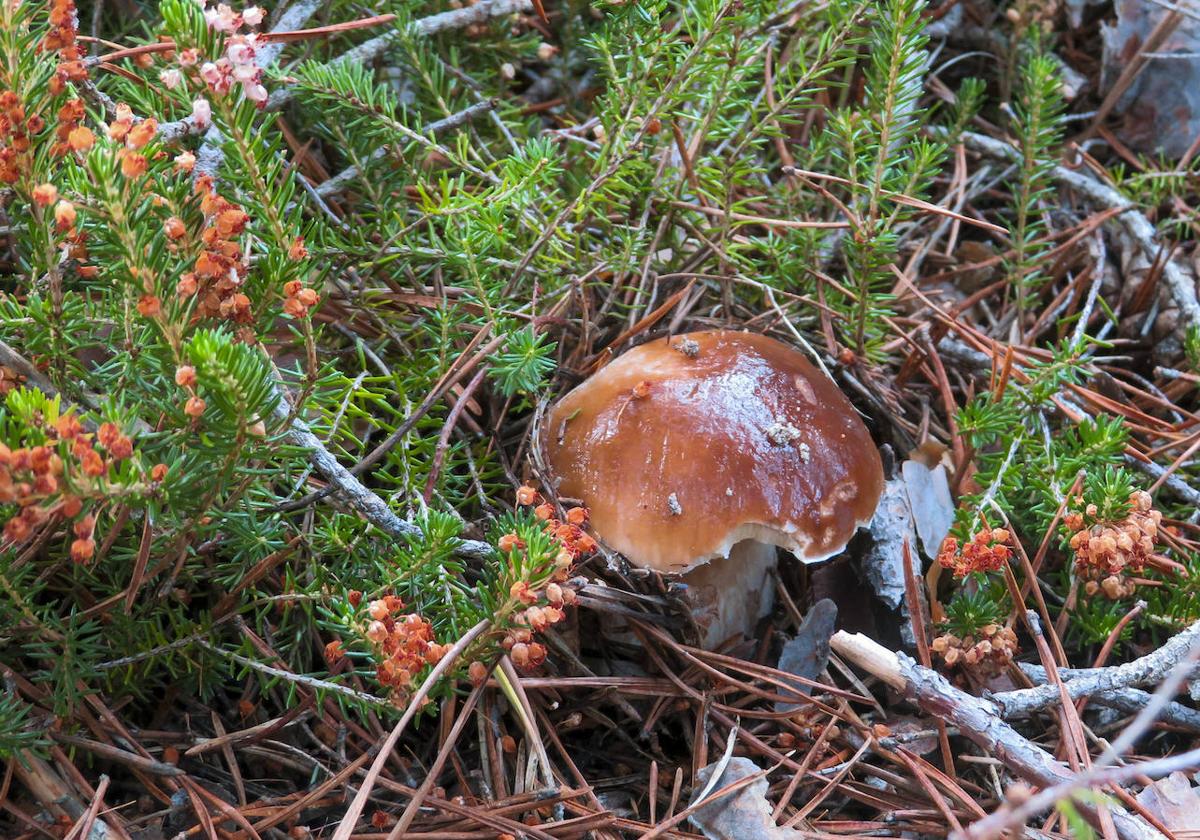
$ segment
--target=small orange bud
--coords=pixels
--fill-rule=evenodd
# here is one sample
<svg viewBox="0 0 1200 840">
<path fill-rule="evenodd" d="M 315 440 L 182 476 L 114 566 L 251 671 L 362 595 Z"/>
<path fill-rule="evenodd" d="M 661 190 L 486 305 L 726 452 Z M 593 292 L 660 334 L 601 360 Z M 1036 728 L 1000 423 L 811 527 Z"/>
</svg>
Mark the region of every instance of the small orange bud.
<svg viewBox="0 0 1200 840">
<path fill-rule="evenodd" d="M 163 463 L 158 463 L 151 469 L 151 479 L 155 482 L 160 482 L 165 478 L 168 471 L 167 465 Z"/>
<path fill-rule="evenodd" d="M 59 232 L 64 232 L 71 229 L 75 225 L 77 218 L 76 210 L 73 204 L 69 201 L 62 199 L 57 202 L 54 209 L 54 213 L 56 225 Z"/>
<path fill-rule="evenodd" d="M 88 449 L 83 454 L 81 459 L 82 468 L 85 474 L 94 477 L 102 475 L 106 472 L 106 468 L 102 458 L 94 449 Z"/>
<path fill-rule="evenodd" d="M 143 296 L 138 300 L 137 308 L 140 314 L 145 317 L 157 317 L 161 312 L 161 301 L 157 296 L 148 294 Z"/>
<path fill-rule="evenodd" d="M 184 409 L 186 414 L 194 418 L 200 417 L 204 412 L 206 405 L 204 400 L 197 396 L 192 396 L 187 401 Z"/>
<path fill-rule="evenodd" d="M 97 439 L 104 448 L 110 448 L 120 434 L 120 431 L 116 425 L 110 422 L 104 422 L 99 428 L 97 432 Z"/>
<path fill-rule="evenodd" d="M 45 207 L 58 201 L 58 191 L 55 185 L 49 183 L 45 183 L 37 186 L 33 189 L 32 196 L 34 203 L 40 207 Z"/>
<path fill-rule="evenodd" d="M 77 152 L 85 152 L 91 149 L 94 145 L 95 137 L 92 131 L 85 126 L 78 126 L 70 131 L 67 141 L 70 147 Z"/>
<path fill-rule="evenodd" d="M 534 488 L 528 485 L 523 485 L 516 491 L 516 499 L 518 504 L 524 506 L 532 505 L 536 501 L 538 494 Z"/>
<path fill-rule="evenodd" d="M 324 648 L 324 656 L 327 662 L 331 665 L 335 665 L 342 660 L 344 656 L 344 652 L 341 641 L 335 639 L 327 644 Z"/>
<path fill-rule="evenodd" d="M 131 457 L 133 453 L 133 447 L 131 439 L 126 436 L 121 435 L 114 441 L 112 446 L 108 447 L 109 451 L 113 458 L 119 461 L 124 460 Z"/>
<path fill-rule="evenodd" d="M 477 686 L 482 684 L 487 679 L 487 668 L 483 662 L 477 660 L 470 663 L 468 667 L 468 676 L 472 683 Z"/>
<path fill-rule="evenodd" d="M 520 549 L 525 547 L 523 541 L 514 533 L 509 533 L 501 536 L 496 544 L 501 552 L 509 552 L 516 549 Z"/>
<path fill-rule="evenodd" d="M 127 178 L 135 178 L 145 173 L 147 169 L 148 163 L 146 157 L 139 153 L 126 150 L 122 150 L 121 161 L 121 172 Z"/>
<path fill-rule="evenodd" d="M 178 386 L 190 389 L 194 387 L 197 380 L 195 368 L 189 365 L 180 365 L 175 372 L 175 381 Z"/>
<path fill-rule="evenodd" d="M 77 538 L 72 543 L 70 552 L 72 560 L 78 563 L 86 562 L 94 556 L 95 546 L 95 542 L 90 538 Z"/>
<path fill-rule="evenodd" d="M 172 216 L 164 221 L 164 231 L 168 238 L 172 240 L 177 240 L 183 237 L 186 233 L 186 229 L 182 220 L 174 216 Z"/>
<path fill-rule="evenodd" d="M 156 135 L 158 126 L 157 121 L 153 118 L 146 118 L 133 127 L 128 133 L 126 137 L 126 143 L 130 148 L 139 149 L 145 146 Z"/>
</svg>

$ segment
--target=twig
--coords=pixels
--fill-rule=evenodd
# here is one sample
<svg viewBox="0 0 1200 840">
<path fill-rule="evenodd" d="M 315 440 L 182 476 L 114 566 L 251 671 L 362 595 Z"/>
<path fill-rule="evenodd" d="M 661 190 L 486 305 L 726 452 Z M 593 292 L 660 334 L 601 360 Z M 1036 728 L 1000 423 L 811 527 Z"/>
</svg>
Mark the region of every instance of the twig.
<svg viewBox="0 0 1200 840">
<path fill-rule="evenodd" d="M 447 30 L 460 29 L 497 17 L 532 10 L 532 3 L 528 0 L 482 0 L 477 4 L 428 16 L 415 21 L 411 27 L 418 35 L 427 37 Z M 366 41 L 343 54 L 337 61 L 341 63 L 368 64 L 382 54 L 402 34 L 396 30 Z"/>
<path fill-rule="evenodd" d="M 63 733 L 54 733 L 52 737 L 60 743 L 80 748 L 102 758 L 122 764 L 143 772 L 160 776 L 173 776 L 184 775 L 184 771 L 175 765 L 148 758 L 126 750 L 93 740 Z"/>
<path fill-rule="evenodd" d="M 340 463 L 301 419 L 292 418 L 286 434 L 290 443 L 307 450 L 309 463 L 338 493 L 348 504 L 368 521 L 390 536 L 399 539 L 420 537 L 422 532 L 419 526 L 396 515 L 381 497 L 365 486 Z M 455 550 L 456 554 L 474 559 L 485 559 L 492 556 L 492 547 L 488 543 L 472 540 L 462 540 Z M 277 385 L 278 399 L 274 414 L 277 419 L 286 423 L 290 415 L 289 403 L 283 396 L 281 387 Z"/>
<path fill-rule="evenodd" d="M 952 686 L 942 675 L 918 665 L 907 655 L 890 651 L 862 634 L 850 634 L 840 631 L 831 638 L 831 646 L 838 654 L 879 678 L 925 710 L 958 727 L 960 732 L 1003 763 L 1016 775 L 1043 788 L 1075 782 L 1066 767 L 1003 721 L 994 703 L 970 695 Z M 1160 835 L 1141 820 L 1114 806 L 1109 807 L 1118 836 L 1124 840 L 1158 840 Z M 1091 806 L 1080 804 L 1080 810 L 1094 820 L 1096 815 Z"/>
<path fill-rule="evenodd" d="M 318 691 L 327 691 L 339 694 L 377 706 L 386 706 L 389 702 L 384 698 L 354 689 L 346 686 L 272 667 L 227 650 L 222 650 L 205 639 L 201 638 L 195 640 L 197 644 L 215 654 L 232 660 L 248 668 L 288 682 L 296 683 Z"/>
<path fill-rule="evenodd" d="M 1138 208 L 1116 190 L 1093 178 L 1062 166 L 1054 166 L 1052 176 L 1063 186 L 1071 188 L 1098 206 L 1123 211 L 1112 220 L 1121 225 L 1140 248 L 1145 258 L 1153 264 L 1159 262 L 1161 249 L 1154 226 Z M 1173 301 L 1180 311 L 1179 327 L 1182 331 L 1192 324 L 1200 324 L 1200 304 L 1197 300 L 1194 282 L 1171 259 L 1162 259 L 1161 281 L 1165 283 Z M 1014 163 L 1019 161 L 1019 152 L 1007 143 L 973 132 L 965 132 L 960 136 L 967 147 L 997 159 Z"/>
<path fill-rule="evenodd" d="M 1088 696 L 1094 696 L 1096 703 L 1110 691 L 1160 683 L 1172 670 L 1200 641 L 1200 620 L 1179 633 L 1154 652 L 1125 664 L 1095 669 L 1060 669 L 1060 673 L 1065 682 L 1065 688 L 1072 699 Z M 1055 686 L 1042 684 L 1036 687 L 995 694 L 990 698 L 1000 715 L 1006 718 L 1024 717 L 1033 712 L 1056 705 L 1060 696 Z M 1023 668 L 1032 680 L 1046 683 L 1045 670 L 1027 664 Z"/>
<path fill-rule="evenodd" d="M 499 102 L 496 98 L 472 105 L 441 120 L 431 123 L 422 129 L 423 133 L 434 135 L 465 125 L 476 117 L 494 109 Z M 325 199 L 339 194 L 347 189 L 361 174 L 359 166 L 352 165 L 319 184 L 313 189 L 318 197 Z M 389 154 L 390 150 L 388 146 L 382 146 L 369 155 L 367 161 L 369 163 L 381 160 Z"/>
<path fill-rule="evenodd" d="M 55 812 L 64 813 L 73 819 L 79 819 L 85 814 L 86 810 L 75 794 L 45 760 L 27 751 L 23 751 L 12 760 L 11 765 L 17 777 L 25 787 L 42 806 Z M 94 819 L 86 836 L 87 840 L 107 840 L 115 834 L 103 820 Z"/>
</svg>

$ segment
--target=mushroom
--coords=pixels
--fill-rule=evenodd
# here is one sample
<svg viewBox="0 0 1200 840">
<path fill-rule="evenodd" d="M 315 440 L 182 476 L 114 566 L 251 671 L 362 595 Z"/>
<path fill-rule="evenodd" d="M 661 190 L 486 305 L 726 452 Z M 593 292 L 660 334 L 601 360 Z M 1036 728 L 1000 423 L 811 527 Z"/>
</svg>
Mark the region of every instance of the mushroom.
<svg viewBox="0 0 1200 840">
<path fill-rule="evenodd" d="M 712 648 L 739 632 L 748 635 L 773 606 L 774 586 L 769 576 L 777 561 L 777 546 L 809 564 L 837 555 L 874 513 L 884 485 L 881 458 L 864 423 L 838 387 L 799 352 L 774 339 L 751 333 L 716 329 L 654 340 L 626 352 L 567 394 L 549 410 L 541 433 L 544 457 L 558 494 L 584 501 L 595 537 L 638 567 L 681 576 L 705 646 Z"/>
</svg>

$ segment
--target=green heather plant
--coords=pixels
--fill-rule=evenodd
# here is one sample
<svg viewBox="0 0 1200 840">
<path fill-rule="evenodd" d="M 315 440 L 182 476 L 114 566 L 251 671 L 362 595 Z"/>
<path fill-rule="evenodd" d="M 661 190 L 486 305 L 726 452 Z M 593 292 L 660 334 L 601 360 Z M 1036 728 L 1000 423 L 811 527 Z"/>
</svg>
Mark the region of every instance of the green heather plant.
<svg viewBox="0 0 1200 840">
<path fill-rule="evenodd" d="M 1013 255 L 1008 265 L 1008 273 L 1015 297 L 1018 330 L 1024 329 L 1024 317 L 1030 306 L 1029 300 L 1042 285 L 1041 258 L 1049 249 L 1037 242 L 1048 231 L 1045 221 L 1048 211 L 1045 202 L 1051 191 L 1050 171 L 1056 163 L 1056 154 L 1062 139 L 1061 114 L 1065 106 L 1060 89 L 1060 71 L 1056 59 L 1047 53 L 1036 29 L 1031 29 L 1019 75 L 1017 92 L 1013 107 L 1012 130 L 1018 139 L 1020 162 L 1013 186 L 1013 217 L 1011 223 Z"/>
<path fill-rule="evenodd" d="M 528 662 L 539 659 L 530 633 L 557 620 L 572 567 L 590 548 L 565 511 L 513 509 L 513 494 L 527 476 L 523 434 L 556 380 L 582 374 L 607 346 L 693 280 L 710 294 L 702 317 L 745 322 L 776 311 L 795 329 L 823 337 L 825 355 L 863 366 L 890 360 L 898 265 L 940 183 L 947 151 L 987 103 L 982 81 L 963 81 L 954 108 L 929 109 L 922 98 L 930 61 L 921 0 L 650 0 L 602 5 L 569 1 L 556 11 L 550 40 L 526 12 L 431 24 L 429 4 L 391 0 L 370 9 L 396 18 L 266 44 L 259 12 L 164 0 L 132 22 L 102 16 L 101 61 L 86 59 L 72 0 L 0 4 L 0 223 L 7 238 L 0 275 L 0 668 L 26 676 L 62 715 L 99 691 L 145 710 L 171 696 L 210 698 L 249 684 L 282 700 L 304 691 L 371 708 L 406 698 L 446 648 L 482 620 L 492 625 L 456 663 L 437 698 L 519 643 Z M 959 536 L 1002 510 L 1026 545 L 1040 539 L 1080 471 L 1093 475 L 1119 462 L 1126 434 L 1120 423 L 1099 416 L 1074 425 L 1052 416 L 1052 398 L 1081 377 L 1092 346 L 1070 342 L 1000 394 L 980 393 L 957 417 L 986 491 L 963 500 Z M 1023 160 L 1013 175 L 1011 286 L 1022 308 L 1038 293 L 1049 167 L 1062 139 L 1054 67 L 1035 45 L 1024 62 L 1012 126 Z M 1009 613 L 991 584 L 965 591 L 947 609 L 960 629 Z M 0 698 L 0 757 L 28 746 L 26 707 L 7 684 Z M 360 4 L 290 4 L 287 25 L 337 24 L 360 19 Z M 1184 621 L 1195 597 L 1173 588 L 1145 619 Z M 1086 487 L 1085 499 L 1117 505 L 1130 481 L 1115 472 L 1112 483 Z M 385 669 L 385 647 L 404 636 L 405 668 Z M 1081 624 L 1090 640 L 1109 625 L 1099 618 Z"/>
</svg>

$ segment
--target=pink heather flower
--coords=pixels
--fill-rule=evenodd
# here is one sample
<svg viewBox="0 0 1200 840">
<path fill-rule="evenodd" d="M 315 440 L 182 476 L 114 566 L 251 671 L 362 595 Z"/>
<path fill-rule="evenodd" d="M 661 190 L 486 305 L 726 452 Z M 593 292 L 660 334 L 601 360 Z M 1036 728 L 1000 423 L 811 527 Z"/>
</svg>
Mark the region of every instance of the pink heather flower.
<svg viewBox="0 0 1200 840">
<path fill-rule="evenodd" d="M 177 168 L 184 172 L 191 172 L 195 166 L 196 158 L 192 152 L 188 151 L 184 151 L 174 158 L 174 162 Z"/>
<path fill-rule="evenodd" d="M 227 93 L 232 85 L 232 65 L 227 59 L 223 58 L 214 63 L 208 62 L 201 66 L 200 74 L 205 83 L 216 93 Z"/>
<path fill-rule="evenodd" d="M 178 63 L 185 68 L 194 66 L 198 62 L 199 58 L 198 50 L 194 48 L 189 48 L 182 51 L 178 54 Z"/>
<path fill-rule="evenodd" d="M 182 75 L 179 69 L 175 68 L 168 68 L 159 73 L 159 80 L 169 89 L 174 89 L 179 86 L 182 81 Z"/>
<path fill-rule="evenodd" d="M 243 84 L 243 91 L 247 99 L 257 103 L 260 108 L 266 105 L 268 97 L 268 93 L 266 89 L 262 84 Z"/>
<path fill-rule="evenodd" d="M 192 117 L 198 128 L 205 128 L 211 124 L 212 115 L 211 106 L 207 99 L 199 98 L 192 102 Z"/>
<path fill-rule="evenodd" d="M 233 36 L 227 46 L 226 55 L 231 62 L 236 65 L 250 65 L 254 63 L 256 54 L 256 39 L 252 39 L 241 36 Z"/>
<path fill-rule="evenodd" d="M 232 72 L 233 79 L 242 84 L 253 83 L 260 81 L 262 74 L 262 69 L 253 63 L 248 65 L 237 65 Z"/>
<path fill-rule="evenodd" d="M 214 9 L 205 9 L 205 17 L 208 25 L 215 30 L 232 34 L 241 26 L 241 16 L 236 14 L 229 5 L 221 3 Z"/>
<path fill-rule="evenodd" d="M 242 17 L 245 24 L 252 27 L 255 27 L 261 24 L 264 18 L 264 10 L 260 7 L 252 6 L 243 10 Z"/>
</svg>

